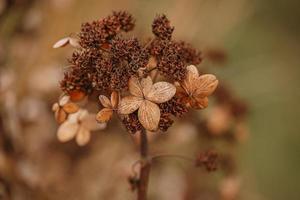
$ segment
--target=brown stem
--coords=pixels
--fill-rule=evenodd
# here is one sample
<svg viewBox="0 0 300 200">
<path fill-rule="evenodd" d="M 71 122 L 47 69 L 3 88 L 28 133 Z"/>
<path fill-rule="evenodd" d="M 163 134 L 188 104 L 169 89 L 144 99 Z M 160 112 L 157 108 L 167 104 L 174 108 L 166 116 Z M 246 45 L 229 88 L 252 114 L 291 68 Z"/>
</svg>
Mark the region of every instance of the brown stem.
<svg viewBox="0 0 300 200">
<path fill-rule="evenodd" d="M 140 145 L 141 163 L 140 173 L 138 189 L 137 196 L 138 194 L 138 200 L 147 200 L 147 191 L 151 166 L 150 160 L 148 158 L 148 141 L 145 129 L 140 132 Z"/>
</svg>

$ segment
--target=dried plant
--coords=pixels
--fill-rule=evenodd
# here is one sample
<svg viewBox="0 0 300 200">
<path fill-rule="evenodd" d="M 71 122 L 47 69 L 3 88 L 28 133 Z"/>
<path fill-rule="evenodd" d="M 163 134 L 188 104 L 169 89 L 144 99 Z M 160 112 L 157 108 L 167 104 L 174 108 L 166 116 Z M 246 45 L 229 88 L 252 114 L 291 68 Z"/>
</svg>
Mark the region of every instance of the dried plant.
<svg viewBox="0 0 300 200">
<path fill-rule="evenodd" d="M 153 38 L 145 43 L 135 38 L 123 34 L 133 29 L 135 20 L 129 13 L 122 11 L 113 13 L 105 18 L 88 23 L 83 23 L 79 33 L 75 36 L 67 37 L 60 40 L 52 47 L 56 48 L 63 47 L 69 44 L 75 48 L 74 52 L 69 60 L 69 65 L 61 82 L 61 88 L 64 94 L 56 104 L 52 105 L 56 120 L 61 124 L 58 130 L 58 139 L 63 142 L 76 138 L 77 144 L 86 145 L 90 139 L 90 131 L 105 128 L 106 124 L 112 117 L 114 112 L 123 123 L 128 132 L 140 134 L 140 143 L 141 163 L 139 177 L 134 177 L 134 186 L 138 191 L 138 199 L 147 199 L 147 188 L 152 159 L 148 154 L 148 148 L 147 135 L 157 131 L 165 132 L 173 123 L 175 117 L 181 117 L 191 109 L 205 109 L 208 105 L 208 97 L 217 89 L 218 81 L 214 75 L 208 74 L 199 74 L 196 65 L 202 61 L 202 54 L 185 42 L 173 40 L 172 35 L 174 29 L 165 15 L 158 15 L 154 20 L 152 26 Z M 100 102 L 103 107 L 97 114 L 90 114 L 83 108 L 79 108 L 79 104 L 73 103 L 87 96 L 91 97 L 98 94 Z M 215 160 L 218 154 L 209 152 L 200 156 L 196 165 L 203 165 L 210 171 L 215 169 Z M 97 120 L 98 126 L 94 125 Z"/>
</svg>

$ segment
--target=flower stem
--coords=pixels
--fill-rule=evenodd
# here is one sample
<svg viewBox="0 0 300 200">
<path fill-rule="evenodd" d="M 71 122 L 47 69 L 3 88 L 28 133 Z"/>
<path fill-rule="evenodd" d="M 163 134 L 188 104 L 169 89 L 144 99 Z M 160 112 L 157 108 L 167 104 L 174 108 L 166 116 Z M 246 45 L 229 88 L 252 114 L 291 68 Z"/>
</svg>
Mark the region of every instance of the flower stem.
<svg viewBox="0 0 300 200">
<path fill-rule="evenodd" d="M 150 160 L 148 158 L 148 141 L 146 133 L 147 132 L 143 129 L 140 133 L 140 146 L 141 164 L 139 182 L 137 196 L 138 194 L 138 200 L 147 200 L 147 191 L 151 166 Z"/>
</svg>

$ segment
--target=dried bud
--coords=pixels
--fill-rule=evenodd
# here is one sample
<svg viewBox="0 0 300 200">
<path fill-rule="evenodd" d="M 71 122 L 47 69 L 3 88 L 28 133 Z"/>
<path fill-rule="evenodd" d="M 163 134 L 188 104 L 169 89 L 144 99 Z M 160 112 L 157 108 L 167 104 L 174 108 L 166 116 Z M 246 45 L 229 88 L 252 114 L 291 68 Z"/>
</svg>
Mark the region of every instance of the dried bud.
<svg viewBox="0 0 300 200">
<path fill-rule="evenodd" d="M 172 36 L 173 30 L 174 32 L 174 27 L 170 26 L 170 22 L 166 16 L 164 15 L 158 15 L 154 20 L 152 24 L 152 31 L 157 38 L 164 40 L 170 40 Z"/>
<path fill-rule="evenodd" d="M 181 81 L 185 78 L 186 72 L 186 68 L 183 57 L 181 56 L 180 51 L 180 46 L 176 43 L 170 43 L 167 47 L 163 49 L 162 54 L 158 61 L 157 65 L 158 69 L 164 76 L 169 77 L 176 81 Z"/>
<path fill-rule="evenodd" d="M 125 116 L 124 117 L 122 121 L 126 129 L 129 133 L 134 134 L 137 132 L 142 130 L 143 128 L 143 127 L 139 121 L 137 113 L 137 111 L 135 112 Z"/>
<path fill-rule="evenodd" d="M 215 171 L 217 168 L 217 161 L 218 155 L 215 151 L 211 150 L 207 150 L 209 151 L 202 152 L 197 156 L 196 163 L 195 163 L 197 167 L 201 167 L 204 166 L 208 172 Z"/>
</svg>

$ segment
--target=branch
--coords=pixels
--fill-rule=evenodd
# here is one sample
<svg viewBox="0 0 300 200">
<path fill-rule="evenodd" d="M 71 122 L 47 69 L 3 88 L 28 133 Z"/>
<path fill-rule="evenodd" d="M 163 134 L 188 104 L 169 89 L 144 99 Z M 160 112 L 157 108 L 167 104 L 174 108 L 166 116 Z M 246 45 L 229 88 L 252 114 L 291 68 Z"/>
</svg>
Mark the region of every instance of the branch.
<svg viewBox="0 0 300 200">
<path fill-rule="evenodd" d="M 140 146 L 141 162 L 140 175 L 139 179 L 138 192 L 138 200 L 147 200 L 147 190 L 148 186 L 149 178 L 151 167 L 151 163 L 149 159 L 148 158 L 148 141 L 146 133 L 147 132 L 143 129 L 140 133 Z"/>
</svg>

